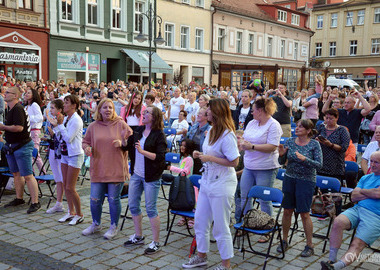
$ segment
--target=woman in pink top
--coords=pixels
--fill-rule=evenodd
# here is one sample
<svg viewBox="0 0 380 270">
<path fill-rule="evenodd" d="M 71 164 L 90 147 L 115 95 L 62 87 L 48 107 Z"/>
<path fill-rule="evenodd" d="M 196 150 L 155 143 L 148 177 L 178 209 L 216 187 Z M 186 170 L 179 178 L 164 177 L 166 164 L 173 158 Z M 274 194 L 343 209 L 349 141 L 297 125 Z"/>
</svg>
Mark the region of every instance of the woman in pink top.
<svg viewBox="0 0 380 270">
<path fill-rule="evenodd" d="M 125 106 L 121 108 L 120 115 L 122 119 L 126 121 L 129 126 L 133 128 L 134 127 L 143 125 L 142 124 L 142 120 L 143 116 L 142 112 L 145 110 L 145 106 L 143 104 L 143 96 L 141 92 L 137 91 L 133 93 L 129 103 Z"/>
<path fill-rule="evenodd" d="M 102 230 L 101 222 L 102 206 L 107 192 L 110 211 L 111 223 L 110 229 L 104 234 L 104 238 L 111 239 L 118 233 L 118 222 L 120 217 L 121 209 L 120 194 L 127 176 L 128 170 L 128 164 L 126 152 L 127 139 L 132 133 L 131 128 L 116 114 L 114 104 L 111 99 L 105 98 L 99 104 L 95 116 L 96 121 L 90 124 L 83 140 L 82 147 L 87 155 L 91 156 L 90 165 L 91 193 L 90 204 L 93 222 L 89 227 L 82 231 L 82 235 L 89 235 Z"/>
<path fill-rule="evenodd" d="M 318 98 L 314 97 L 310 99 L 302 104 L 306 109 L 305 118 L 311 120 L 315 126 L 318 120 L 318 112 L 319 114 L 318 105 Z M 308 91 L 308 96 L 314 96 L 316 92 L 314 88 L 309 88 Z"/>
</svg>

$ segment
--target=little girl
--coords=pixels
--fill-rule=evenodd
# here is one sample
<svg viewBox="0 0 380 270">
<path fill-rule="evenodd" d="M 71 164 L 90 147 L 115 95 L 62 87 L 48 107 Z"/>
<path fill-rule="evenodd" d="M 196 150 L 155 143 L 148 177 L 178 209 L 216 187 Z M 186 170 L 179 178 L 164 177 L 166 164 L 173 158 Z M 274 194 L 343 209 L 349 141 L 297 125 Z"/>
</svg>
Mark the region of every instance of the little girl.
<svg viewBox="0 0 380 270">
<path fill-rule="evenodd" d="M 51 137 L 49 141 L 49 161 L 52 172 L 54 176 L 54 179 L 56 183 L 57 197 L 57 201 L 55 205 L 46 211 L 49 215 L 56 212 L 63 212 L 64 210 L 62 203 L 63 201 L 63 193 L 64 193 L 62 176 L 61 167 L 61 160 L 60 141 L 60 137 L 61 137 L 60 133 L 54 133 L 51 126 L 50 121 L 51 119 L 47 111 L 47 118 L 49 122 L 47 126 L 49 132 Z M 56 99 L 51 101 L 50 110 L 50 114 L 55 118 L 61 114 L 62 114 L 64 102 L 60 99 Z"/>
<path fill-rule="evenodd" d="M 324 79 L 322 75 L 318 74 L 319 75 L 315 75 L 315 87 L 316 93 L 310 96 L 306 99 L 308 101 L 312 99 L 312 98 L 316 98 L 319 99 L 321 97 L 324 85 Z"/>
<path fill-rule="evenodd" d="M 180 173 L 185 173 L 186 176 L 192 175 L 193 167 L 194 162 L 192 156 L 195 146 L 194 142 L 190 139 L 186 139 L 181 142 L 180 151 L 181 160 L 180 161 L 180 166 L 178 167 L 173 166 L 169 165 L 167 169 L 175 173 L 182 174 Z M 165 175 L 165 181 L 171 182 L 176 178 L 172 175 Z M 181 226 L 185 225 L 185 219 L 182 217 L 176 225 Z M 194 226 L 194 221 L 195 220 L 191 219 L 187 221 L 190 229 Z M 194 187 L 195 191 L 195 196 L 197 200 L 198 194 L 198 189 Z"/>
</svg>

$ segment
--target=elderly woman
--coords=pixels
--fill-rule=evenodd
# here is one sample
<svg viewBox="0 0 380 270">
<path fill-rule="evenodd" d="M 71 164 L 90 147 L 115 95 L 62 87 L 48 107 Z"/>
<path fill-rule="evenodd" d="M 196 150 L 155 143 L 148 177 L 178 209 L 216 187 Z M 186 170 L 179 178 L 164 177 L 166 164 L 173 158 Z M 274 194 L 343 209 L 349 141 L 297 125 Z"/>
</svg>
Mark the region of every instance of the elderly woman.
<svg viewBox="0 0 380 270">
<path fill-rule="evenodd" d="M 243 136 L 244 140 L 240 141 L 239 148 L 245 150 L 244 161 L 244 169 L 241 178 L 241 198 L 242 208 L 244 207 L 247 195 L 252 186 L 258 185 L 272 187 L 280 165 L 278 161 L 279 154 L 277 149 L 280 143 L 282 133 L 281 125 L 272 116 L 276 110 L 276 104 L 271 98 L 267 99 L 261 98 L 256 100 L 252 107 L 252 112 L 254 120 L 250 121 L 247 126 Z M 265 201 L 260 201 L 261 210 L 272 216 L 272 206 L 271 202 Z M 268 235 L 263 235 L 258 242 L 266 242 L 269 240 Z M 243 211 L 245 213 L 252 208 L 251 200 Z"/>
<path fill-rule="evenodd" d="M 319 135 L 316 139 L 320 142 L 322 150 L 323 156 L 323 166 L 318 171 L 318 175 L 322 175 L 337 178 L 342 181 L 344 179 L 345 169 L 345 153 L 349 145 L 350 135 L 346 128 L 342 126 L 337 125 L 338 120 L 339 116 L 338 110 L 332 108 L 325 111 L 324 124 L 318 125 L 318 131 Z"/>
<path fill-rule="evenodd" d="M 288 163 L 286 170 L 282 188 L 284 194 L 284 198 L 282 204 L 284 211 L 282 219 L 283 243 L 283 247 L 286 252 L 289 246 L 287 240 L 289 231 L 291 224 L 291 220 L 294 210 L 300 214 L 305 232 L 307 244 L 301 254 L 301 257 L 309 257 L 314 254 L 314 250 L 312 242 L 313 226 L 310 216 L 310 209 L 316 183 L 316 169 L 321 168 L 322 164 L 322 154 L 320 145 L 316 140 L 312 140 L 314 124 L 311 120 L 305 119 L 297 121 L 296 131 L 297 138 L 291 138 L 285 142 L 285 145 L 279 145 L 279 153 L 281 157 L 284 157 L 283 162 L 287 159 Z M 281 244 L 277 249 L 278 253 L 282 251 Z"/>
<path fill-rule="evenodd" d="M 201 94 L 198 100 L 199 107 L 196 113 L 194 114 L 197 115 L 198 115 L 198 113 L 201 108 L 205 108 L 207 109 L 208 104 L 210 100 L 210 96 L 206 94 L 202 94 L 202 96 Z M 195 123 L 196 119 L 196 118 L 194 115 L 192 118 L 193 125 Z"/>
<path fill-rule="evenodd" d="M 132 134 L 132 129 L 116 114 L 114 104 L 111 99 L 106 98 L 100 102 L 95 115 L 95 122 L 91 123 L 88 128 L 82 144 L 84 150 L 87 156 L 91 156 L 90 165 L 91 191 L 90 200 L 90 204 L 93 222 L 89 227 L 82 231 L 82 235 L 89 235 L 102 230 L 101 222 L 102 206 L 107 192 L 108 198 L 110 211 L 111 225 L 108 231 L 104 234 L 104 238 L 111 239 L 118 234 L 118 222 L 120 217 L 121 209 L 120 194 L 127 176 L 128 166 L 126 151 L 127 138 Z"/>
</svg>

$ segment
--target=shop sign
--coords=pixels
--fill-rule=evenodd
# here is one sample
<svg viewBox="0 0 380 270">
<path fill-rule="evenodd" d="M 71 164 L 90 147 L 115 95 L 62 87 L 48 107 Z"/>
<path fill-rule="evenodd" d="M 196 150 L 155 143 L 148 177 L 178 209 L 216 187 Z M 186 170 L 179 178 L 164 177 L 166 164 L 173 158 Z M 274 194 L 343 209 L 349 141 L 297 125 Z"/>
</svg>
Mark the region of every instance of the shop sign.
<svg viewBox="0 0 380 270">
<path fill-rule="evenodd" d="M 100 69 L 100 55 L 98 54 L 88 54 L 88 70 L 91 71 L 99 71 Z"/>
<path fill-rule="evenodd" d="M 346 69 L 342 68 L 344 69 L 334 69 L 334 73 L 347 73 Z"/>
<path fill-rule="evenodd" d="M 85 71 L 86 69 L 86 54 L 84 53 L 76 52 L 58 51 L 57 54 L 57 68 L 59 69 L 72 70 L 81 71 Z"/>
<path fill-rule="evenodd" d="M 22 54 L 4 52 L 0 52 L 0 61 L 18 62 L 25 63 L 31 63 L 38 64 L 40 61 L 40 57 L 37 55 L 33 54 L 21 53 Z"/>
</svg>

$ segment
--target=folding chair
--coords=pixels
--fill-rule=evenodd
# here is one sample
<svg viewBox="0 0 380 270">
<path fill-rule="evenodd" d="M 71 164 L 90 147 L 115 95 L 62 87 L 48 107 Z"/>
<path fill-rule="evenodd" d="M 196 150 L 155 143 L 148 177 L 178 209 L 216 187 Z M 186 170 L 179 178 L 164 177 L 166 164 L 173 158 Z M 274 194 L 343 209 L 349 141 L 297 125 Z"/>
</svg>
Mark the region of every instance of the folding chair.
<svg viewBox="0 0 380 270">
<path fill-rule="evenodd" d="M 278 171 L 276 178 L 277 179 L 281 181 L 285 180 L 284 179 L 285 174 L 286 170 L 281 168 L 279 168 Z M 272 206 L 276 208 L 277 208 L 281 207 L 281 203 L 276 202 L 272 202 Z M 260 202 L 258 201 L 256 201 L 257 205 L 257 209 L 259 209 Z"/>
<path fill-rule="evenodd" d="M 170 210 L 170 213 L 173 214 L 173 217 L 169 228 L 167 234 L 164 245 L 164 247 L 167 243 L 171 232 L 179 234 L 186 236 L 189 236 L 193 238 L 194 236 L 190 230 L 188 223 L 187 218 L 194 218 L 195 214 L 194 211 L 184 211 Z M 173 231 L 172 229 L 176 216 L 180 216 L 185 218 L 185 222 L 188 233 L 189 234 L 181 233 L 183 232 Z M 193 175 L 189 177 L 189 179 L 192 183 L 194 187 L 200 188 L 199 180 L 201 179 L 201 175 Z"/>
<path fill-rule="evenodd" d="M 164 120 L 164 127 L 167 128 L 169 127 L 169 121 L 168 120 Z"/>
<path fill-rule="evenodd" d="M 127 214 L 129 209 L 129 205 L 127 201 L 127 205 L 124 215 L 119 216 L 123 218 L 122 224 L 120 228 L 120 231 L 122 231 L 124 224 L 126 219 L 132 219 L 132 217 L 128 217 Z M 126 195 L 121 195 L 121 199 L 127 199 L 128 201 L 128 194 L 124 194 Z M 108 194 L 106 192 L 105 197 L 108 198 Z M 108 212 L 103 212 L 106 213 Z"/>
<path fill-rule="evenodd" d="M 319 176 L 317 175 L 316 181 L 316 185 L 319 189 L 323 190 L 327 190 L 330 192 L 339 192 L 341 187 L 340 181 L 336 178 L 324 176 Z M 334 219 L 330 218 L 328 229 L 326 233 L 326 235 L 317 234 L 313 234 L 314 237 L 321 238 L 324 240 L 324 244 L 322 252 L 324 253 L 326 248 L 327 243 L 329 240 L 329 235 L 331 227 L 333 220 Z M 289 243 L 290 245 L 294 232 L 295 231 L 296 231 L 298 227 L 298 213 L 295 213 L 295 221 L 292 229 L 292 232 L 290 236 Z M 323 218 L 329 218 L 328 214 L 322 215 L 318 214 L 314 214 L 310 211 L 310 216 L 312 217 Z"/>
<path fill-rule="evenodd" d="M 291 135 L 292 137 L 296 137 L 295 132 L 295 128 L 292 127 L 291 130 Z"/>
<path fill-rule="evenodd" d="M 263 230 L 251 229 L 244 226 L 244 221 L 241 222 L 234 225 L 235 231 L 233 242 L 235 244 L 237 237 L 238 230 L 244 232 L 242 236 L 241 247 L 238 243 L 238 248 L 243 254 L 243 258 L 246 251 L 258 255 L 265 256 L 265 262 L 263 268 L 265 270 L 268 259 L 271 258 L 283 259 L 285 256 L 284 248 L 282 244 L 281 230 L 281 226 L 278 222 L 282 208 L 281 205 L 275 219 L 275 223 L 273 228 L 268 230 Z M 254 202 L 258 199 L 265 201 L 271 201 L 276 202 L 280 204 L 282 203 L 283 195 L 282 191 L 276 188 L 273 188 L 261 186 L 253 186 L 248 193 L 246 202 L 243 208 L 244 210 L 250 198 L 254 198 Z M 268 248 L 266 252 L 260 252 L 253 249 L 249 235 L 249 233 L 260 235 L 271 235 Z M 270 253 L 272 246 L 274 238 L 276 232 L 278 232 L 280 243 L 282 249 L 281 256 L 271 255 Z M 246 250 L 244 246 L 244 241 L 246 235 L 247 235 L 248 242 L 250 250 Z M 243 214 L 241 219 L 243 220 Z"/>
<path fill-rule="evenodd" d="M 86 175 L 90 167 L 90 157 L 86 155 L 85 155 L 83 164 L 82 165 L 80 177 L 82 177 L 81 185 L 83 185 L 84 181 L 85 180 L 89 180 L 89 178 L 86 178 Z"/>
<path fill-rule="evenodd" d="M 359 170 L 359 167 L 357 163 L 352 161 L 345 161 L 345 174 L 346 184 L 348 178 L 354 178 L 356 181 L 357 179 L 358 174 Z M 341 193 L 344 194 L 344 202 L 342 203 L 346 203 L 347 198 L 349 197 L 354 189 L 354 188 L 342 186 L 340 190 Z"/>
<path fill-rule="evenodd" d="M 176 132 L 177 134 L 176 129 L 170 128 L 164 128 L 164 132 L 166 136 L 173 135 L 174 135 L 173 139 L 171 141 L 171 148 L 169 148 L 170 150 L 171 153 L 173 146 L 176 151 L 175 147 L 175 144 Z"/>
<path fill-rule="evenodd" d="M 285 137 L 281 137 L 280 142 L 280 144 L 285 144 L 285 142 L 290 138 Z"/>
</svg>

